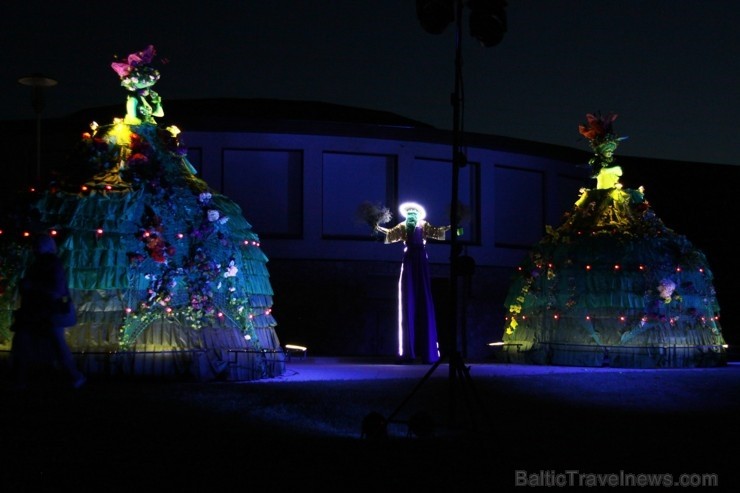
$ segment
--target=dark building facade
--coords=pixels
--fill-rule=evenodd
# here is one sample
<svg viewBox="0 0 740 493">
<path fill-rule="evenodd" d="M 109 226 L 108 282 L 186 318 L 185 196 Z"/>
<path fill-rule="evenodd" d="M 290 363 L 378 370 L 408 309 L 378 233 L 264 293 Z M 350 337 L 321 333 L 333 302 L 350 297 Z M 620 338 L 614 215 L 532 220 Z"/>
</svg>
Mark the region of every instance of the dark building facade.
<svg viewBox="0 0 740 493">
<path fill-rule="evenodd" d="M 366 201 L 387 206 L 393 214 L 392 225 L 399 221 L 398 204 L 412 200 L 425 205 L 428 221 L 435 225 L 450 224 L 453 132 L 437 129 L 391 114 L 325 104 L 264 100 L 199 100 L 169 102 L 159 125 L 180 127 L 190 162 L 211 187 L 235 201 L 260 237 L 274 291 L 274 314 L 281 343 L 306 345 L 312 355 L 393 357 L 397 314 L 397 284 L 403 245 L 385 245 L 381 237 L 355 216 L 359 205 Z M 451 332 L 463 356 L 475 361 L 496 357 L 496 349 L 487 344 L 502 340 L 505 311 L 503 304 L 513 270 L 542 236 L 547 225 L 555 225 L 578 198 L 580 187 L 592 187 L 585 141 L 583 151 L 521 140 L 465 133 L 462 146 L 467 162 L 459 171 L 458 201 L 468 214 L 461 222 L 463 233 L 457 240 L 469 267 L 453 276 L 450 270 L 451 241 L 428 242 L 427 247 L 432 267 L 434 296 L 442 349 L 449 349 Z M 625 171 L 622 181 L 628 187 L 646 186 L 646 197 L 666 222 L 704 249 L 716 272 L 720 303 L 731 296 L 730 275 L 722 276 L 727 252 L 717 217 L 702 206 L 691 207 L 685 201 L 702 181 L 712 182 L 716 192 L 702 199 L 707 207 L 722 206 L 731 214 L 738 208 L 720 201 L 722 188 L 738 176 L 735 167 L 687 163 L 673 163 L 616 156 Z M 121 107 L 86 110 L 63 119 L 42 122 L 42 175 L 58 165 L 92 120 L 105 124 L 126 111 Z M 13 141 L 18 154 L 12 162 L 29 164 L 8 169 L 6 192 L 35 178 L 35 122 L 7 122 L 3 140 Z"/>
</svg>

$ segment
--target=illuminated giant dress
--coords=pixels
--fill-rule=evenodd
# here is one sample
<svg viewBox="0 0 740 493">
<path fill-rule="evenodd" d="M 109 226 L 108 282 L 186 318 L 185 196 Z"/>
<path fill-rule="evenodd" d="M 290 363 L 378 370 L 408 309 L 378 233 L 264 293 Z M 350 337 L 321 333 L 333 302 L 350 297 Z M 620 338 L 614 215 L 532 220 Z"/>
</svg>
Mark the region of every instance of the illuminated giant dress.
<svg viewBox="0 0 740 493">
<path fill-rule="evenodd" d="M 285 367 L 272 313 L 272 287 L 259 239 L 235 202 L 211 189 L 196 173 L 187 158 L 175 127 L 162 127 L 147 113 L 143 119 L 130 115 L 107 126 L 91 125 L 47 189 L 28 193 L 25 230 L 56 233 L 60 256 L 65 264 L 73 298 L 78 309 L 78 324 L 68 330 L 68 342 L 86 373 L 165 376 L 203 379 L 249 380 L 280 375 Z M 4 257 L 3 268 L 11 261 L 18 265 L 2 270 L 20 275 L 27 260 L 21 230 L 15 231 L 20 242 L 3 244 L 3 250 L 15 255 Z M 0 323 L 0 345 L 9 343 L 8 315 L 16 303 L 12 278 L 0 299 L 5 317 Z M 129 56 L 129 64 L 147 65 L 154 53 L 152 48 Z M 137 71 L 117 65 L 117 69 L 130 78 Z M 4 239 L 13 235 L 6 229 Z"/>
<path fill-rule="evenodd" d="M 623 189 L 618 181 L 622 169 L 612 163 L 611 156 L 618 140 L 611 130 L 611 120 L 589 116 L 591 125 L 580 132 L 590 139 L 597 156 L 591 163 L 599 165 L 596 189 L 585 189 L 560 226 L 547 228 L 546 235 L 533 248 L 514 274 L 505 304 L 507 311 L 503 350 L 508 361 L 537 364 L 630 367 L 681 367 L 720 366 L 726 363 L 726 350 L 719 319 L 720 312 L 713 283 L 713 276 L 705 255 L 686 238 L 665 226 L 652 209 L 640 189 Z"/>
</svg>

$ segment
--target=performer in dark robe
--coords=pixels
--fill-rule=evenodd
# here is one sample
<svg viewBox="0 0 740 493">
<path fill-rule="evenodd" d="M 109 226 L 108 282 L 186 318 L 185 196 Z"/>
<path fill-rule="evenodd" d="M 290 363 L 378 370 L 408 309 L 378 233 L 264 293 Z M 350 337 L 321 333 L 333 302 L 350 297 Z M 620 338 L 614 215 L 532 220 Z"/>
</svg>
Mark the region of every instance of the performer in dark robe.
<svg viewBox="0 0 740 493">
<path fill-rule="evenodd" d="M 434 227 L 425 221 L 426 211 L 421 205 L 409 202 L 401 205 L 399 209 L 405 221 L 389 229 L 376 225 L 375 229 L 385 234 L 385 244 L 403 241 L 405 245 L 398 288 L 398 357 L 400 362 L 413 362 L 419 357 L 425 363 L 432 363 L 438 361 L 440 357 L 434 305 L 431 287 L 431 272 L 425 245 L 427 239 L 443 240 L 450 226 Z"/>
</svg>

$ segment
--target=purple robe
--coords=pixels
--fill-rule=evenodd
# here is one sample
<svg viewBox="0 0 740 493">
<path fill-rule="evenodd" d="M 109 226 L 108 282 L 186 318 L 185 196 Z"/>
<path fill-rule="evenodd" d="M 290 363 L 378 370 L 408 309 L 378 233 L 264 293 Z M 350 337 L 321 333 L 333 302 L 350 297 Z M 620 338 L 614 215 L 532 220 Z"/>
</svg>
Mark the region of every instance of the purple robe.
<svg viewBox="0 0 740 493">
<path fill-rule="evenodd" d="M 424 222 L 415 227 L 412 234 L 408 235 L 405 223 L 399 224 L 386 235 L 386 243 L 404 240 L 405 246 L 398 288 L 398 308 L 399 312 L 398 329 L 398 357 L 402 360 L 414 361 L 417 357 L 426 363 L 433 363 L 440 359 L 435 312 L 431 286 L 431 271 L 425 246 L 426 238 L 444 239 L 444 233 L 448 228 L 436 228 Z"/>
</svg>

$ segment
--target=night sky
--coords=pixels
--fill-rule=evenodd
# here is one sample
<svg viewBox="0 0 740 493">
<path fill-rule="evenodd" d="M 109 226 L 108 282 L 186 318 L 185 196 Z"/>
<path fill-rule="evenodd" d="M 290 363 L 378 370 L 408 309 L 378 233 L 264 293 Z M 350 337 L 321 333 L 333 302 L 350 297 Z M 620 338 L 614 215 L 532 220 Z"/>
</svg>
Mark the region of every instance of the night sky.
<svg viewBox="0 0 740 493">
<path fill-rule="evenodd" d="M 386 111 L 446 129 L 452 128 L 455 63 L 455 23 L 436 36 L 423 30 L 416 15 L 415 0 L 262 0 L 193 2 L 141 1 L 112 2 L 12 0 L 5 3 L 0 24 L 0 120 L 34 118 L 29 89 L 17 83 L 17 78 L 36 72 L 58 79 L 59 85 L 45 91 L 44 117 L 56 117 L 98 106 L 124 103 L 125 93 L 110 66 L 113 59 L 154 44 L 162 77 L 155 89 L 167 100 L 231 97 L 318 101 Z M 630 138 L 621 145 L 617 155 L 739 165 L 740 107 L 740 2 L 733 0 L 510 0 L 507 10 L 508 31 L 499 45 L 485 48 L 469 35 L 467 5 L 462 24 L 463 125 L 465 131 L 519 138 L 588 150 L 577 130 L 588 112 L 618 112 L 615 131 Z"/>
</svg>

